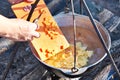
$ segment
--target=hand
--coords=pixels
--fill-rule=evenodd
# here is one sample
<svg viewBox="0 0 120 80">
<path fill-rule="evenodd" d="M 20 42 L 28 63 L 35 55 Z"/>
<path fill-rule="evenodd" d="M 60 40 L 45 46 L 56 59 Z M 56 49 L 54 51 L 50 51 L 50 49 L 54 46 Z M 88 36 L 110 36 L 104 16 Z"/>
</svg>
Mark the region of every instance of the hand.
<svg viewBox="0 0 120 80">
<path fill-rule="evenodd" d="M 12 4 L 16 4 L 24 1 L 24 2 L 28 2 L 29 3 L 34 1 L 36 0 L 8 0 L 8 2 Z M 26 11 L 30 11 L 31 9 L 31 5 L 26 5 L 28 6 L 24 6 L 23 10 Z"/>
<path fill-rule="evenodd" d="M 35 37 L 39 38 L 38 37 L 41 35 L 35 30 L 37 29 L 37 25 L 33 23 L 23 20 L 19 19 L 10 19 L 11 26 L 10 24 L 9 28 L 11 28 L 11 32 L 9 29 L 8 34 L 6 37 L 10 38 L 16 41 L 27 41 L 31 40 Z M 14 33 L 13 31 L 14 29 Z"/>
<path fill-rule="evenodd" d="M 27 2 L 32 2 L 36 0 L 8 0 L 8 2 L 10 2 L 12 4 L 16 4 L 24 1 Z"/>
<path fill-rule="evenodd" d="M 3 31 L 1 30 L 2 35 L 0 35 L 1 36 L 9 38 L 16 41 L 25 41 L 32 40 L 34 36 L 35 37 L 39 37 L 41 35 L 35 30 L 37 29 L 37 25 L 33 23 L 20 19 L 14 18 L 16 19 L 2 19 L 3 17 L 1 19 L 3 26 L 1 27 L 5 27 L 1 29 L 3 29 Z M 31 2 L 35 0 L 8 0 L 11 4 L 15 4 L 19 3 L 23 1 L 27 2 Z M 30 7 L 26 6 L 28 7 L 24 7 L 25 12 L 26 11 L 30 10 Z"/>
<path fill-rule="evenodd" d="M 0 35 L 1 37 L 5 37 L 11 39 L 15 41 L 27 41 L 31 40 L 35 37 L 39 37 L 41 35 L 35 30 L 37 29 L 37 25 L 34 23 L 29 22 L 25 20 L 15 18 L 11 18 L 11 19 L 5 17 L 1 15 L 0 16 Z"/>
</svg>

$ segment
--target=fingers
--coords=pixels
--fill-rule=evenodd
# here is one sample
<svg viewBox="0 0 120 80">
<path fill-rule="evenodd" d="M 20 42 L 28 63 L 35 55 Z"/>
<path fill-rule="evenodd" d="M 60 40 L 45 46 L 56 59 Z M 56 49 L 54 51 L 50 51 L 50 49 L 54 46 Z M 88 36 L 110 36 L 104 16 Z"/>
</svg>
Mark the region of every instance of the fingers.
<svg viewBox="0 0 120 80">
<path fill-rule="evenodd" d="M 37 38 L 41 37 L 40 36 L 39 32 L 34 31 L 33 33 L 32 31 L 32 36 Z"/>
<path fill-rule="evenodd" d="M 33 23 L 23 20 L 19 20 L 19 24 L 20 36 L 25 37 L 21 39 L 25 40 L 23 41 L 28 41 L 29 39 L 29 41 L 33 39 L 34 37 L 39 38 L 40 37 L 40 33 L 36 31 L 38 27 L 37 26 L 35 23 Z"/>
<path fill-rule="evenodd" d="M 32 34 L 30 35 L 26 37 L 25 36 L 25 41 L 29 41 L 33 40 L 34 37 L 39 38 L 40 36 L 40 34 L 38 32 L 34 31 L 30 33 Z"/>
<path fill-rule="evenodd" d="M 39 38 L 40 36 L 41 35 L 37 32 L 33 31 L 32 33 L 28 35 L 23 37 L 20 37 L 16 40 L 21 41 L 29 41 L 33 40 L 34 37 Z"/>
<path fill-rule="evenodd" d="M 31 34 L 34 38 L 35 37 L 39 38 L 40 36 L 39 32 L 36 31 L 38 27 L 35 23 L 32 23 L 32 25 L 31 23 L 29 27 L 31 28 L 30 31 L 31 29 Z"/>
<path fill-rule="evenodd" d="M 34 30 L 30 33 L 35 37 L 40 37 L 40 36 L 39 32 L 36 31 L 38 27 L 35 23 L 31 23 L 33 24 L 29 26 L 33 27 L 31 28 Z"/>
<path fill-rule="evenodd" d="M 12 4 L 16 4 L 24 1 L 25 2 L 31 3 L 32 2 L 36 0 L 8 0 L 8 2 L 10 2 Z"/>
<path fill-rule="evenodd" d="M 26 2 L 32 2 L 36 0 L 34 0 L 23 0 Z"/>
<path fill-rule="evenodd" d="M 31 5 L 28 5 L 26 6 L 22 9 L 26 12 L 30 11 L 32 7 Z"/>
</svg>

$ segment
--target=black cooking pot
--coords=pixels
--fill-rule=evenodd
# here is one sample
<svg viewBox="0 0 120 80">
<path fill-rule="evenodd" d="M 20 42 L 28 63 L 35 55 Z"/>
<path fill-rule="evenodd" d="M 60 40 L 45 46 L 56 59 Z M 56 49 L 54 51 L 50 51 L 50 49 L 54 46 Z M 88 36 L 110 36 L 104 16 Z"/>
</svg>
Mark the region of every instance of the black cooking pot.
<svg viewBox="0 0 120 80">
<path fill-rule="evenodd" d="M 62 77 L 67 77 L 72 78 L 79 77 L 89 68 L 99 63 L 100 62 L 106 57 L 107 53 L 105 53 L 105 51 L 97 35 L 91 22 L 92 21 L 90 21 L 88 16 L 80 15 L 76 14 L 75 16 L 77 29 L 77 41 L 79 41 L 84 44 L 87 45 L 88 49 L 89 50 L 93 50 L 94 52 L 93 56 L 90 58 L 87 65 L 81 68 L 79 68 L 79 71 L 75 73 L 72 72 L 71 69 L 66 69 L 56 68 L 47 64 L 40 60 L 40 57 L 39 59 L 38 55 L 32 47 L 32 50 L 33 52 L 36 57 L 45 68 L 50 71 L 56 74 L 57 76 Z M 71 14 L 70 13 L 64 14 L 65 13 L 61 13 L 55 16 L 54 17 L 56 21 L 61 29 L 63 33 L 69 42 L 70 43 L 72 44 L 73 42 L 73 19 Z M 108 32 L 107 31 L 99 22 L 95 20 L 96 23 L 106 43 L 108 50 L 110 49 L 111 44 L 111 40 Z"/>
</svg>

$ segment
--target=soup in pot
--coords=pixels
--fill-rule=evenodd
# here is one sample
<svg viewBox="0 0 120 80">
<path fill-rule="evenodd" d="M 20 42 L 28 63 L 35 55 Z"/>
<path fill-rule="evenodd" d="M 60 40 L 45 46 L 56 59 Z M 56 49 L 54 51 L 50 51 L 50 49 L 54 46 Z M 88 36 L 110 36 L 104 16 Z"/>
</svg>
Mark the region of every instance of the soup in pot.
<svg viewBox="0 0 120 80">
<path fill-rule="evenodd" d="M 74 64 L 74 53 L 73 55 L 74 49 L 74 47 L 71 43 L 70 47 L 64 50 L 57 54 L 58 55 L 53 56 L 45 61 L 45 63 L 46 63 L 51 66 L 58 68 L 69 69 L 73 68 Z M 89 59 L 93 54 L 93 51 L 87 50 L 87 46 L 83 46 L 81 42 L 77 42 L 76 45 L 76 67 L 78 67 L 79 68 L 84 66 L 88 64 L 87 63 Z"/>
</svg>

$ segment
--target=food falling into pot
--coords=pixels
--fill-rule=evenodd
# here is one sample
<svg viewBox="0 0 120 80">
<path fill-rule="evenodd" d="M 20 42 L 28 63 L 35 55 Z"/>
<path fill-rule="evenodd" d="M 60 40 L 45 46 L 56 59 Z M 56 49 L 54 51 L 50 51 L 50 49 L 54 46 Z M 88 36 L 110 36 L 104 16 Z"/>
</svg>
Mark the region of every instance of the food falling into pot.
<svg viewBox="0 0 120 80">
<path fill-rule="evenodd" d="M 66 69 L 70 69 L 73 68 L 74 62 L 74 58 L 73 51 L 74 53 L 73 49 L 74 50 L 73 46 L 74 47 L 71 43 L 70 47 L 57 54 L 54 56 L 53 56 L 50 58 L 46 60 L 45 59 L 45 63 L 46 63 L 51 66 L 58 68 Z M 81 42 L 77 42 L 76 45 L 76 51 L 77 53 L 76 58 L 77 60 L 76 65 L 79 69 L 80 68 L 84 66 L 88 64 L 87 63 L 89 59 L 93 54 L 93 51 L 91 50 L 87 50 L 87 46 L 82 45 L 82 43 Z"/>
</svg>

